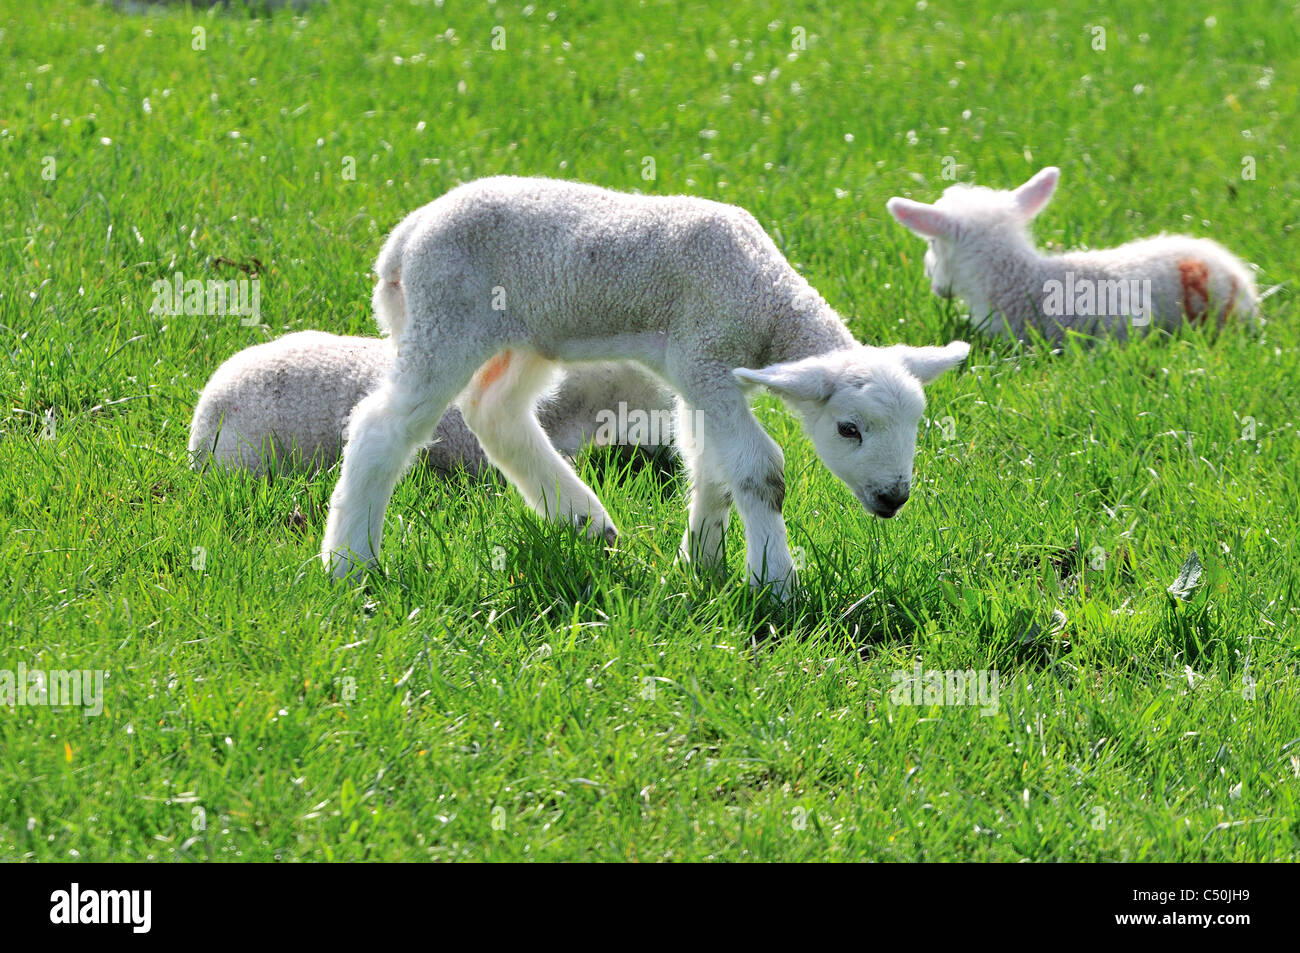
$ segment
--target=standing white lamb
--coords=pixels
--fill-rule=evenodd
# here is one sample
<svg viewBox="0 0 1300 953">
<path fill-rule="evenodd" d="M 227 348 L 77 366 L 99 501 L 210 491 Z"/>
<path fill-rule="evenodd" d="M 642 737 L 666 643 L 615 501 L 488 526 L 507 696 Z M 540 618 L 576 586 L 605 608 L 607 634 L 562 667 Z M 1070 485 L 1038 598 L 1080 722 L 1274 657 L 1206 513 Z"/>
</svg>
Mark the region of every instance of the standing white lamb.
<svg viewBox="0 0 1300 953">
<path fill-rule="evenodd" d="M 330 467 L 340 456 L 348 417 L 361 399 L 376 388 L 391 367 L 394 352 L 388 340 L 302 331 L 241 350 L 220 365 L 206 385 L 195 408 L 189 439 L 190 462 L 198 469 L 212 462 L 262 475 L 270 464 L 311 470 Z M 661 428 L 634 427 L 643 417 L 671 419 L 673 396 L 660 383 L 628 363 L 588 364 L 565 375 L 554 392 L 538 402 L 538 415 L 556 448 L 573 456 L 587 443 L 634 445 L 653 451 L 649 435 L 665 446 L 671 436 Z M 444 474 L 462 468 L 476 477 L 490 468 L 488 458 L 454 407 L 438 423 L 435 442 L 421 451 L 424 464 Z M 620 404 L 632 410 L 620 414 Z"/>
<path fill-rule="evenodd" d="M 969 306 L 971 321 L 993 333 L 1007 332 L 1021 338 L 1030 326 L 1050 340 L 1059 340 L 1067 329 L 1109 332 L 1122 339 L 1131 327 L 1142 331 L 1153 325 L 1171 331 L 1184 321 L 1204 324 L 1212 313 L 1221 325 L 1231 314 L 1254 319 L 1259 305 L 1252 271 L 1222 246 L 1210 240 L 1180 235 L 1162 235 L 1128 243 L 1112 249 L 1045 255 L 1035 248 L 1027 225 L 1048 203 L 1059 179 L 1059 169 L 1048 166 L 1014 191 L 1002 191 L 962 184 L 950 186 L 933 206 L 896 196 L 887 203 L 888 210 L 902 224 L 929 242 L 924 268 L 934 293 L 942 297 L 961 296 Z"/>
<path fill-rule="evenodd" d="M 753 217 L 740 208 L 696 198 L 641 196 L 556 180 L 498 177 L 464 184 L 408 216 L 391 233 L 378 258 L 374 304 L 378 321 L 391 332 L 396 351 L 394 373 L 355 410 L 322 545 L 322 562 L 339 578 L 377 559 L 390 495 L 414 449 L 426 440 L 454 398 L 487 454 L 537 511 L 613 542 L 618 530 L 600 502 L 550 443 L 529 408 L 562 363 L 618 359 L 635 361 L 666 382 L 680 395 L 676 441 L 692 483 L 684 559 L 716 564 L 733 500 L 746 527 L 748 579 L 785 595 L 795 580 L 782 512 L 785 487 L 782 452 L 749 411 L 747 387 L 765 384 L 799 412 L 821 458 L 873 514 L 890 518 L 908 499 L 918 423 L 925 403 L 921 385 L 964 360 L 969 346 L 872 348 L 858 344 L 838 316 L 789 264 Z"/>
</svg>

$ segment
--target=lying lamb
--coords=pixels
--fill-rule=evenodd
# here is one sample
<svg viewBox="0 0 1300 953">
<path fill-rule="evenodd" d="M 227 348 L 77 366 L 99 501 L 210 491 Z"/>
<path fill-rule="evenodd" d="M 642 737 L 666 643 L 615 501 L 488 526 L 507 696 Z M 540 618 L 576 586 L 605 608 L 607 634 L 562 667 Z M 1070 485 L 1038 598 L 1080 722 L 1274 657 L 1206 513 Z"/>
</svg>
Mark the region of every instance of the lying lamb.
<svg viewBox="0 0 1300 953">
<path fill-rule="evenodd" d="M 748 580 L 785 596 L 795 581 L 782 512 L 785 489 L 782 452 L 749 411 L 747 389 L 765 384 L 801 415 L 820 457 L 876 516 L 891 518 L 909 497 L 917 428 L 925 402 L 921 385 L 965 360 L 969 346 L 872 348 L 857 343 L 837 314 L 788 263 L 753 217 L 740 208 L 690 197 L 641 196 L 556 180 L 498 177 L 464 184 L 408 216 L 391 233 L 378 258 L 374 303 L 378 322 L 391 333 L 397 356 L 394 373 L 354 411 L 322 546 L 322 561 L 338 578 L 377 560 L 385 510 L 413 449 L 429 437 L 445 407 L 459 395 L 459 408 L 488 455 L 535 509 L 552 519 L 578 524 L 591 536 L 615 542 L 618 530 L 601 503 L 550 444 L 530 407 L 562 364 L 593 360 L 633 360 L 667 382 L 679 394 L 676 442 L 693 484 L 682 557 L 706 565 L 718 563 L 733 499 L 746 527 Z"/>
<path fill-rule="evenodd" d="M 924 268 L 935 294 L 945 297 L 959 296 L 967 302 L 972 320 L 995 334 L 1005 330 L 1020 338 L 1031 326 L 1050 340 L 1060 339 L 1066 329 L 1110 332 L 1123 339 L 1130 325 L 1141 330 L 1153 324 L 1171 331 L 1184 321 L 1205 323 L 1212 312 L 1221 325 L 1231 314 L 1253 319 L 1259 304 L 1252 271 L 1222 246 L 1210 240 L 1178 235 L 1163 235 L 1131 242 L 1113 249 L 1044 255 L 1034 247 L 1027 225 L 1048 203 L 1059 179 L 1059 169 L 1047 167 L 1014 191 L 1001 191 L 961 184 L 950 186 L 933 206 L 899 197 L 890 199 L 886 207 L 899 222 L 929 242 Z"/>
<path fill-rule="evenodd" d="M 223 363 L 207 383 L 196 406 L 189 439 L 190 460 L 197 469 L 212 461 L 230 468 L 242 467 L 256 474 L 263 473 L 272 459 L 284 467 L 329 468 L 339 457 L 347 418 L 359 401 L 377 386 L 392 363 L 392 348 L 388 340 L 303 331 L 242 350 Z M 672 396 L 662 385 L 634 366 L 624 363 L 583 365 L 565 376 L 553 396 L 539 401 L 538 414 L 555 447 L 572 456 L 586 444 L 640 444 L 648 451 L 671 436 L 653 425 L 661 418 L 671 420 Z M 423 463 L 446 474 L 460 468 L 479 476 L 489 468 L 488 459 L 456 409 L 449 410 L 438 423 L 435 442 L 423 450 Z"/>
</svg>

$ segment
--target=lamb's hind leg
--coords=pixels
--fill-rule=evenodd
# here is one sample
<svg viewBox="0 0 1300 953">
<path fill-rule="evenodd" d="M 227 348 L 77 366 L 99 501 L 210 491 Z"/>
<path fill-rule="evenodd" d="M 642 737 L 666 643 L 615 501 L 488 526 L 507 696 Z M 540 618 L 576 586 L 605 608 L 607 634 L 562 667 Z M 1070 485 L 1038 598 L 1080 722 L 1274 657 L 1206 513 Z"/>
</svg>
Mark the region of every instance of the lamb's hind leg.
<svg viewBox="0 0 1300 953">
<path fill-rule="evenodd" d="M 462 396 L 459 406 L 464 419 L 479 440 L 489 459 L 502 471 L 534 510 L 555 522 L 572 522 L 593 538 L 602 538 L 611 544 L 617 540 L 617 528 L 591 489 L 582 481 L 552 444 L 538 421 L 534 406 L 535 397 L 547 387 L 557 370 L 556 365 L 537 354 L 509 348 L 497 354 L 479 370 Z"/>
<path fill-rule="evenodd" d="M 396 483 L 422 445 L 430 441 L 442 413 L 465 384 L 476 357 L 449 347 L 440 352 L 447 358 L 435 367 L 425 366 L 425 362 L 408 360 L 399 352 L 395 367 L 378 388 L 358 404 L 350 416 L 339 480 L 332 495 L 321 555 L 324 566 L 340 579 L 363 565 L 374 563 L 380 551 L 385 513 Z"/>
</svg>

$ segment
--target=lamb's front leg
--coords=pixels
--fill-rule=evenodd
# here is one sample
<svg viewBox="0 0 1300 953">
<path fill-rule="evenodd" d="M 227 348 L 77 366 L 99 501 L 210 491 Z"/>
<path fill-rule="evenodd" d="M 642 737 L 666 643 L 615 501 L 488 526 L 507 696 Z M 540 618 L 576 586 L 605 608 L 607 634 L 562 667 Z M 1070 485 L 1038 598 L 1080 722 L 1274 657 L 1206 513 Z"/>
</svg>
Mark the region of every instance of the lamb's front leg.
<svg viewBox="0 0 1300 953">
<path fill-rule="evenodd" d="M 704 443 L 695 422 L 702 414 L 679 399 L 674 440 L 689 479 L 689 511 L 687 528 L 681 543 L 680 556 L 682 561 L 708 571 L 725 566 L 725 535 L 733 499 L 710 446 Z"/>
<path fill-rule="evenodd" d="M 797 583 L 782 512 L 785 490 L 783 453 L 754 417 L 744 395 L 728 371 L 723 371 L 685 395 L 687 402 L 698 409 L 691 419 L 703 457 L 716 465 L 730 492 L 745 527 L 747 578 L 753 587 L 769 585 L 780 598 L 788 599 Z M 692 497 L 692 521 L 697 511 Z M 720 501 L 714 498 L 713 513 Z"/>
</svg>

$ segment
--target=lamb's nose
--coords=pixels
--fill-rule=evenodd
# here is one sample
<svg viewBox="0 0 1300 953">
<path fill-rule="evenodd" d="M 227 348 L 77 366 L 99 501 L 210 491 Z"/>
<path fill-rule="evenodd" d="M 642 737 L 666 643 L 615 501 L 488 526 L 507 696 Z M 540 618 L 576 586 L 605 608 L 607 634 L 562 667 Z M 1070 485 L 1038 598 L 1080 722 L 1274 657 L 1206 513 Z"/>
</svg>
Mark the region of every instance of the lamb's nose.
<svg viewBox="0 0 1300 953">
<path fill-rule="evenodd" d="M 910 490 L 906 488 L 896 488 L 892 490 L 880 492 L 875 495 L 877 500 L 883 510 L 896 511 L 906 503 L 910 495 Z"/>
</svg>

